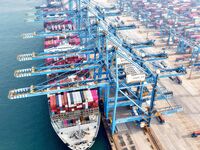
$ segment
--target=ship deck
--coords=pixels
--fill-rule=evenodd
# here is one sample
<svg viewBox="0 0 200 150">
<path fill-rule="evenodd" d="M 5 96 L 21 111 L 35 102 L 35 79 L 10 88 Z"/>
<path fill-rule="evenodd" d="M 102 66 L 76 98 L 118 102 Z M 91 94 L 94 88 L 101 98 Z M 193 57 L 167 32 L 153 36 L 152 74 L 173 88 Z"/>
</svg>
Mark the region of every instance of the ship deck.
<svg viewBox="0 0 200 150">
<path fill-rule="evenodd" d="M 97 136 L 100 124 L 100 115 L 92 115 L 94 116 L 90 116 L 91 121 L 88 123 L 79 125 L 79 124 L 72 126 L 68 127 L 64 127 L 63 124 L 63 120 L 57 121 L 56 122 L 52 120 L 52 122 L 51 122 L 54 129 L 57 134 L 61 139 L 64 143 L 68 145 L 68 147 L 74 150 L 82 150 L 89 148 L 94 144 L 96 136 Z"/>
</svg>

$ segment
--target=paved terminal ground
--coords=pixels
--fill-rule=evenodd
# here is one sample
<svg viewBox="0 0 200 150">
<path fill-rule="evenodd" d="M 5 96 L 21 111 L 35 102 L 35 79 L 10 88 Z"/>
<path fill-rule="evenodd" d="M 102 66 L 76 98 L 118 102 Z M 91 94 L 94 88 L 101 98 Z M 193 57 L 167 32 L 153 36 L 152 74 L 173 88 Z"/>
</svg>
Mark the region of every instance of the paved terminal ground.
<svg viewBox="0 0 200 150">
<path fill-rule="evenodd" d="M 193 77 L 195 78 L 188 79 L 189 73 L 183 77 L 179 77 L 182 79 L 182 85 L 178 85 L 169 79 L 161 79 L 160 81 L 168 90 L 173 91 L 174 96 L 172 101 L 167 102 L 169 103 L 158 101 L 155 108 L 164 107 L 174 103 L 179 104 L 183 107 L 183 112 L 182 112 L 168 116 L 164 116 L 166 122 L 162 125 L 158 123 L 154 118 L 152 121 L 151 128 L 157 138 L 162 146 L 162 149 L 167 150 L 200 150 L 200 137 L 194 138 L 191 137 L 191 133 L 196 130 L 200 130 L 200 78 Z M 146 41 L 147 39 L 151 39 L 156 40 L 154 47 L 145 49 L 145 51 L 152 52 L 154 53 L 163 51 L 162 47 L 166 49 L 164 50 L 170 55 L 166 62 L 168 66 L 176 66 L 174 60 L 179 55 L 175 55 L 173 50 L 174 46 L 171 46 L 171 48 L 165 46 L 162 41 L 167 39 L 162 39 L 154 34 L 159 31 L 157 31 L 154 29 L 147 29 L 139 22 L 130 17 L 123 16 L 119 16 L 125 23 L 133 21 L 139 28 L 131 30 L 125 31 L 120 31 L 120 36 L 128 40 L 139 42 Z M 114 135 L 114 140 L 118 149 L 123 150 L 127 149 L 150 150 L 152 149 L 151 145 L 148 141 L 147 137 L 141 129 L 135 128 L 133 123 L 125 123 L 117 126 L 118 134 Z M 107 1 L 99 0 L 97 1 L 103 5 L 110 5 L 112 1 L 111 0 Z M 114 17 L 109 17 L 108 21 L 112 19 Z M 200 73 L 198 73 L 192 75 L 200 74 Z M 187 71 L 190 72 L 190 70 Z"/>
</svg>

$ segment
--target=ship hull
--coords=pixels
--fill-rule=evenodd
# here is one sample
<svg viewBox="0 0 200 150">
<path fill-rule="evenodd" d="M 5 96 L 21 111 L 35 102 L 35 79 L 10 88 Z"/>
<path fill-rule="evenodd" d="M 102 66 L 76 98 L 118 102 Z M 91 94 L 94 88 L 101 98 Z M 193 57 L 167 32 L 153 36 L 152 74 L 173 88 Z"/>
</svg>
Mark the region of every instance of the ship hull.
<svg viewBox="0 0 200 150">
<path fill-rule="evenodd" d="M 90 149 L 93 145 L 97 136 L 99 130 L 100 124 L 100 120 L 101 116 L 100 113 L 97 115 L 92 116 L 94 119 L 94 121 L 90 123 L 86 124 L 73 126 L 71 127 L 63 127 L 62 123 L 59 123 L 59 121 L 55 122 L 53 118 L 51 118 L 51 123 L 56 133 L 63 142 L 65 144 L 71 149 L 74 150 L 83 150 Z M 79 137 L 80 130 L 82 135 Z M 78 133 L 78 137 L 74 134 Z"/>
</svg>

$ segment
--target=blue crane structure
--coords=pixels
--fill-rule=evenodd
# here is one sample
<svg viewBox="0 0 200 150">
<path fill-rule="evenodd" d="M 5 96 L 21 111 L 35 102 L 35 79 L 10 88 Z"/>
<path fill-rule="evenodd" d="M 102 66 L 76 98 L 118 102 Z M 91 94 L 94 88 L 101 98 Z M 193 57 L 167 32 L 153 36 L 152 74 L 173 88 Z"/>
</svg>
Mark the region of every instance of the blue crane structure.
<svg viewBox="0 0 200 150">
<path fill-rule="evenodd" d="M 81 46 L 77 48 L 61 48 L 53 47 L 52 46 L 51 51 L 47 51 L 39 53 L 22 54 L 16 58 L 20 61 L 40 60 L 49 58 L 53 59 L 53 63 L 50 65 L 42 64 L 38 66 L 15 71 L 15 77 L 23 77 L 40 75 L 55 76 L 46 81 L 36 85 L 32 85 L 28 87 L 10 90 L 8 95 L 9 99 L 14 99 L 45 95 L 69 91 L 98 88 L 99 90 L 99 97 L 103 99 L 104 110 L 104 114 L 107 120 L 111 119 L 111 133 L 114 134 L 117 124 L 129 122 L 136 122 L 137 125 L 144 123 L 150 126 L 151 118 L 155 116 L 155 110 L 164 114 L 169 114 L 181 111 L 182 107 L 179 105 L 172 105 L 162 108 L 155 108 L 155 102 L 157 101 L 164 100 L 169 102 L 171 97 L 167 91 L 163 89 L 159 82 L 159 79 L 182 75 L 186 74 L 186 69 L 182 66 L 172 68 L 152 69 L 150 62 L 166 59 L 167 55 L 164 53 L 150 54 L 145 52 L 142 56 L 137 54 L 141 47 L 152 45 L 153 41 L 147 41 L 147 43 L 129 43 L 120 38 L 117 31 L 135 29 L 134 25 L 113 26 L 111 22 L 105 20 L 109 16 L 114 16 L 118 14 L 118 11 L 115 12 L 116 7 L 104 8 L 96 4 L 96 2 L 89 0 L 70 0 L 64 5 L 61 1 L 57 0 L 60 5 L 56 5 L 56 9 L 62 10 L 61 12 L 67 15 L 60 18 L 53 14 L 60 13 L 53 10 L 55 6 L 47 5 L 44 7 L 50 10 L 49 14 L 56 17 L 51 18 L 50 20 L 66 19 L 72 21 L 75 26 L 74 30 L 66 30 L 51 32 L 40 31 L 33 34 L 24 34 L 24 37 L 29 38 L 42 38 L 63 36 L 67 36 L 73 34 L 79 36 L 81 39 Z M 71 76 L 79 74 L 85 74 L 87 73 L 89 77 L 83 80 L 67 82 L 61 82 L 61 80 L 69 78 Z M 40 20 L 45 22 L 49 21 L 43 7 L 36 7 L 38 11 L 37 11 L 36 15 Z M 68 64 L 57 65 L 57 63 L 73 56 L 77 56 L 83 59 L 79 62 L 76 62 Z M 90 40 L 94 41 L 92 46 L 87 44 Z M 66 10 L 61 9 L 65 5 L 69 8 Z M 131 110 L 126 107 L 131 105 Z M 121 116 L 122 113 L 126 114 L 125 116 Z"/>
</svg>

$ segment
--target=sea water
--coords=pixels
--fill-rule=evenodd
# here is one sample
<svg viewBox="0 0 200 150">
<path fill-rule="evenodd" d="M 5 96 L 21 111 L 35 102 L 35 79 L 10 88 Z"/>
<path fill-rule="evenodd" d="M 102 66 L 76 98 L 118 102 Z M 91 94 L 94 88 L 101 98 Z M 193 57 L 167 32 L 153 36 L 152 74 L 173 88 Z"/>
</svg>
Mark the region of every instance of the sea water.
<svg viewBox="0 0 200 150">
<path fill-rule="evenodd" d="M 51 126 L 48 111 L 48 107 L 47 100 L 46 96 L 44 96 L 29 98 L 13 100 L 8 100 L 7 96 L 9 89 L 27 87 L 31 85 L 36 85 L 44 81 L 45 81 L 45 76 L 30 77 L 26 78 L 21 78 L 17 79 L 13 76 L 14 70 L 18 69 L 29 68 L 32 66 L 36 66 L 43 63 L 42 61 L 18 62 L 15 57 L 19 54 L 35 52 L 42 52 L 43 46 L 43 39 L 30 39 L 24 40 L 19 36 L 23 33 L 33 32 L 43 29 L 42 23 L 27 23 L 23 20 L 26 17 L 25 13 L 32 11 L 33 7 L 42 4 L 41 0 L 0 0 L 0 150 L 67 150 L 67 148 L 62 142 L 56 134 Z M 107 150 L 108 144 L 106 140 L 104 131 L 101 126 L 97 139 L 91 150 Z"/>
</svg>

